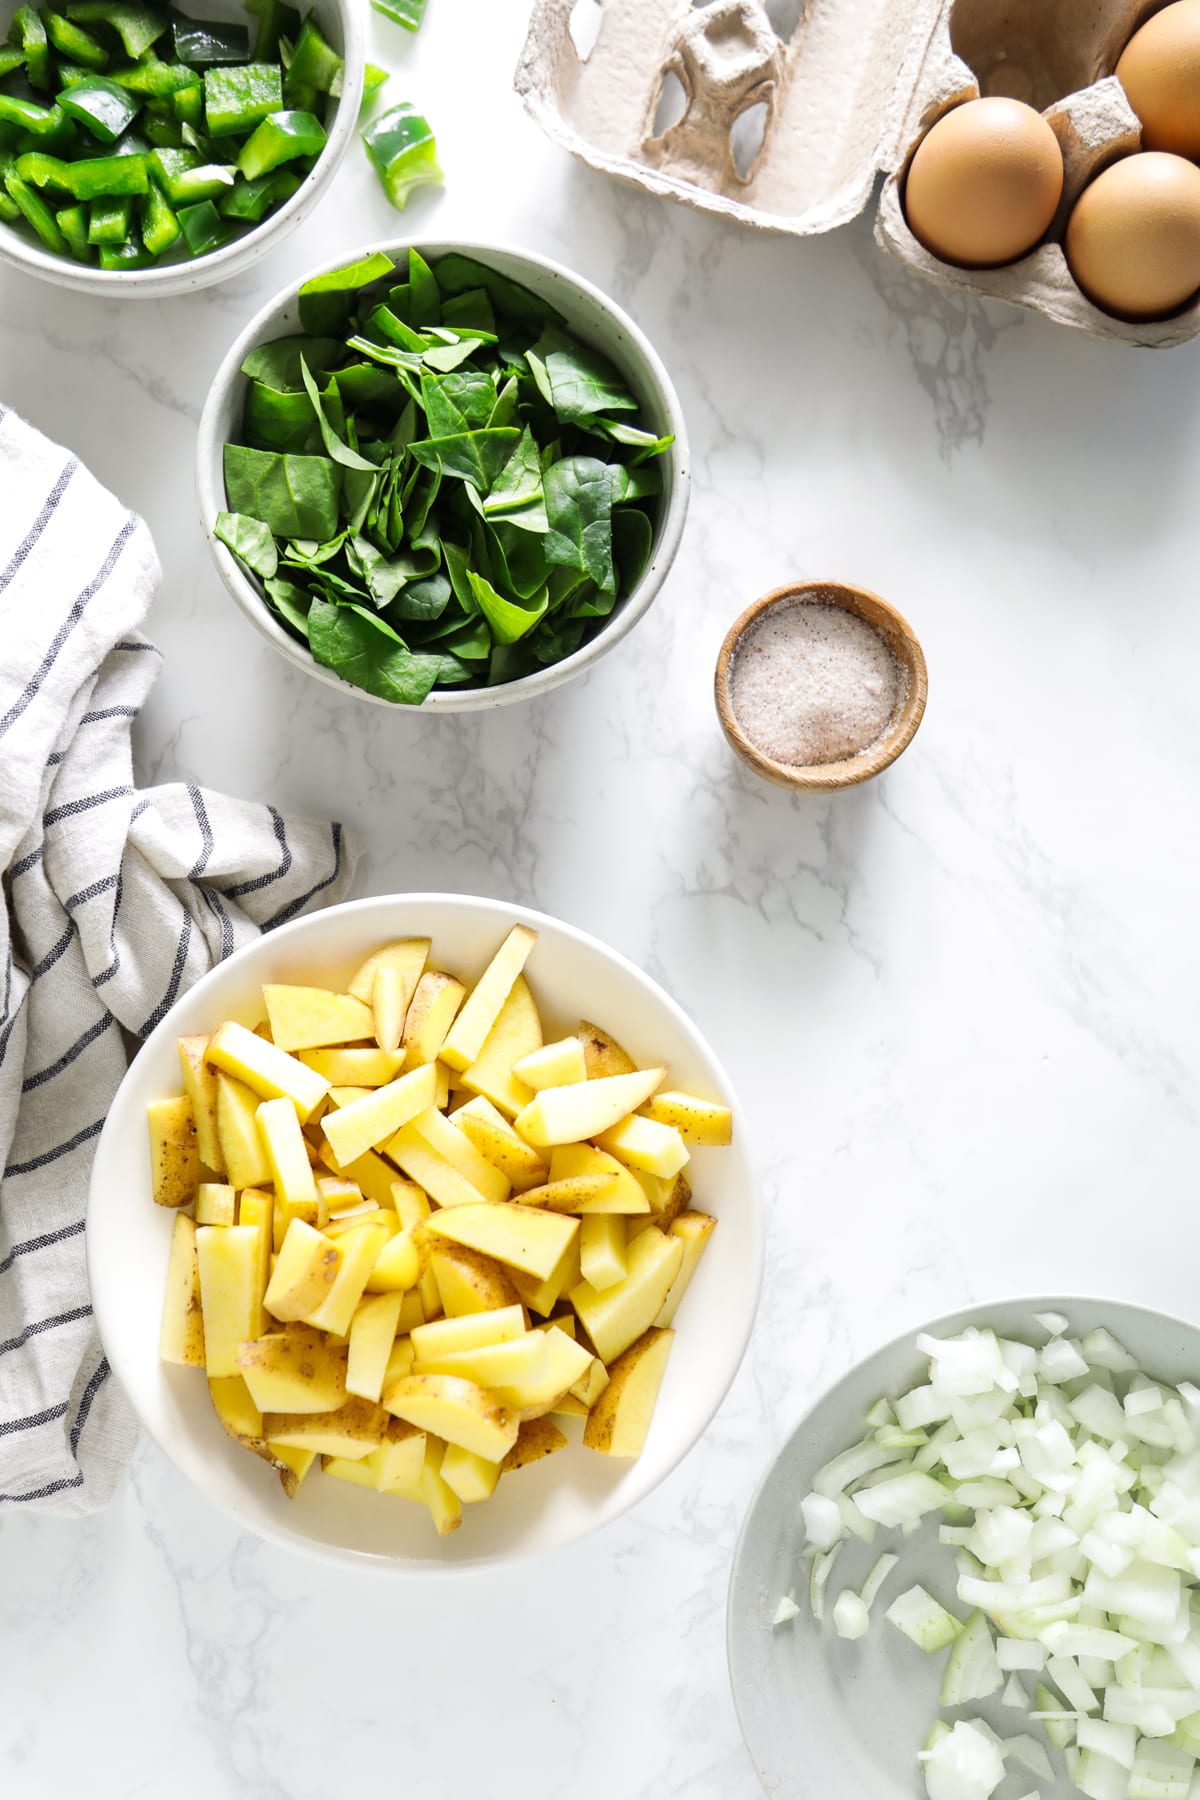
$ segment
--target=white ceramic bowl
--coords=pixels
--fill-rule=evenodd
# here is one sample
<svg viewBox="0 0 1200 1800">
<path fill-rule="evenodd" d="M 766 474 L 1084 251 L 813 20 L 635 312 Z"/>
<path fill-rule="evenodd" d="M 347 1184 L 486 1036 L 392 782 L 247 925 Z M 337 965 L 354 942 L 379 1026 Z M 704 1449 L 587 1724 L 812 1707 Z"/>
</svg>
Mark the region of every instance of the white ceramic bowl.
<svg viewBox="0 0 1200 1800">
<path fill-rule="evenodd" d="M 872 1629 L 857 1643 L 838 1639 L 829 1618 L 819 1627 L 807 1609 L 807 1570 L 800 1562 L 805 1540 L 799 1505 L 820 1466 L 863 1436 L 865 1411 L 881 1396 L 896 1397 L 924 1378 L 929 1362 L 915 1348 L 915 1329 L 875 1352 L 828 1391 L 797 1426 L 762 1481 L 747 1514 L 735 1553 L 728 1604 L 727 1633 L 731 1681 L 742 1732 L 764 1787 L 774 1800 L 817 1800 L 844 1795 L 870 1796 L 870 1800 L 921 1800 L 925 1793 L 916 1756 L 936 1716 L 944 1656 L 925 1656 L 881 1616 L 896 1595 L 918 1582 L 946 1604 L 954 1604 L 953 1552 L 937 1544 L 935 1520 L 904 1546 L 882 1531 L 873 1545 L 854 1543 L 843 1549 L 831 1576 L 830 1599 L 844 1586 L 859 1587 L 882 1549 L 895 1549 L 901 1558 L 872 1614 Z M 1175 1384 L 1186 1378 L 1200 1384 L 1200 1328 L 1159 1313 L 1118 1302 L 1054 1297 L 980 1304 L 918 1328 L 939 1337 L 990 1324 L 1003 1335 L 1039 1345 L 1050 1335 L 1035 1320 L 1040 1313 L 1064 1313 L 1072 1335 L 1107 1326 L 1150 1376 Z M 1061 1757 L 1046 1744 L 1059 1779 L 1050 1784 L 1013 1765 L 1000 1793 L 1015 1796 L 1035 1787 L 1045 1800 L 1067 1800 L 1079 1794 L 1062 1773 Z M 971 1707 L 1003 1735 L 1039 1730 L 996 1698 Z M 789 1624 L 773 1629 L 771 1619 L 781 1595 L 792 1591 L 802 1612 Z"/>
<path fill-rule="evenodd" d="M 662 475 L 662 490 L 650 561 L 634 591 L 619 603 L 597 634 L 572 655 L 539 672 L 496 687 L 434 692 L 419 709 L 399 706 L 350 685 L 314 661 L 306 647 L 289 634 L 226 547 L 212 535 L 217 513 L 226 508 L 222 449 L 240 428 L 245 381 L 240 367 L 253 347 L 299 330 L 296 282 L 267 304 L 231 348 L 215 377 L 201 420 L 197 446 L 197 487 L 203 530 L 226 588 L 249 620 L 289 662 L 327 685 L 398 714 L 486 710 L 543 694 L 579 674 L 616 645 L 645 614 L 664 582 L 681 541 L 689 494 L 689 456 L 684 419 L 671 379 L 650 342 L 618 304 L 577 274 L 537 254 L 480 242 L 417 242 L 414 247 L 430 262 L 453 251 L 474 257 L 520 283 L 556 307 L 577 337 L 603 352 L 621 372 L 642 407 L 646 424 L 660 435 L 674 433 L 675 444 L 656 461 Z M 407 256 L 409 240 L 373 243 L 307 272 L 304 281 L 382 250 L 399 262 Z"/>
<path fill-rule="evenodd" d="M 289 201 L 238 241 L 194 261 L 169 262 L 147 270 L 109 271 L 82 265 L 48 250 L 26 228 L 0 222 L 0 261 L 66 288 L 105 297 L 160 299 L 194 291 L 224 281 L 255 265 L 309 216 L 332 181 L 354 136 L 362 98 L 365 55 L 364 0 L 304 0 L 303 11 L 311 11 L 330 44 L 344 59 L 344 90 L 328 128 L 328 142 L 316 165 Z M 252 40 L 255 21 L 239 0 L 206 0 L 205 18 L 249 22 Z M 4 30 L 16 7 L 10 1 L 3 8 Z"/>
<path fill-rule="evenodd" d="M 755 1316 L 763 1260 L 761 1212 L 740 1108 L 732 1148 L 695 1151 L 691 1167 L 696 1204 L 721 1222 L 676 1319 L 677 1336 L 646 1450 L 635 1462 L 618 1462 L 574 1446 L 503 1481 L 491 1503 L 466 1509 L 461 1530 L 439 1541 L 424 1510 L 311 1474 L 294 1501 L 286 1500 L 274 1471 L 225 1436 L 210 1405 L 202 1371 L 161 1365 L 156 1354 L 172 1216 L 152 1204 L 146 1116 L 149 1101 L 180 1090 L 177 1036 L 213 1030 L 226 1016 L 257 1023 L 259 986 L 272 980 L 343 985 L 366 953 L 397 935 L 431 935 L 440 965 L 476 977 L 513 922 L 526 922 L 540 933 L 528 970 L 549 1035 L 574 1030 L 581 1015 L 603 1023 L 643 1062 L 665 1062 L 674 1082 L 735 1104 L 721 1064 L 683 1011 L 628 961 L 579 930 L 537 913 L 485 899 L 412 894 L 351 902 L 280 927 L 219 966 L 182 998 L 144 1044 L 113 1101 L 94 1162 L 87 1223 L 89 1275 L 97 1323 L 111 1366 L 143 1423 L 168 1458 L 208 1497 L 264 1537 L 338 1561 L 409 1574 L 473 1569 L 566 1545 L 623 1515 L 665 1478 L 704 1432 L 738 1369 Z"/>
</svg>

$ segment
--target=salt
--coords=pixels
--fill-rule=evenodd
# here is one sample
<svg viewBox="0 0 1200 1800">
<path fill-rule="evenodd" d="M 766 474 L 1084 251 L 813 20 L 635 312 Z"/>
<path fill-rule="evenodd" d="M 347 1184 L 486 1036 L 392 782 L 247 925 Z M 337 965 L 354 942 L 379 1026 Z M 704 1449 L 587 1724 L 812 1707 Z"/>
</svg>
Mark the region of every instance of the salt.
<svg viewBox="0 0 1200 1800">
<path fill-rule="evenodd" d="M 837 604 L 800 602 L 772 606 L 739 642 L 732 664 L 729 693 L 733 715 L 748 738 L 764 754 L 780 764 L 802 767 L 831 763 L 863 753 L 879 739 L 892 721 L 903 696 L 903 680 L 896 661 L 882 636 L 862 619 Z"/>
</svg>

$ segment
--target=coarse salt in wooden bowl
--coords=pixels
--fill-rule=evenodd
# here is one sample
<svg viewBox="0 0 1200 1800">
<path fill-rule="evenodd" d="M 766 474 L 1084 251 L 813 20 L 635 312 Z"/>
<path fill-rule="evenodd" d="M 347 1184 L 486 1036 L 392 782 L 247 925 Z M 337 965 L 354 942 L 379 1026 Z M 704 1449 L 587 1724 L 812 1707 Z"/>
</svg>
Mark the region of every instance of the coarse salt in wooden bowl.
<svg viewBox="0 0 1200 1800">
<path fill-rule="evenodd" d="M 907 621 L 885 601 L 868 590 L 836 582 L 814 581 L 781 585 L 750 605 L 732 625 L 723 643 L 716 666 L 715 695 L 718 714 L 727 740 L 743 761 L 760 776 L 780 786 L 799 791 L 834 791 L 871 779 L 896 760 L 911 741 L 923 716 L 927 697 L 927 669 L 921 646 Z M 795 763 L 776 760 L 750 737 L 734 711 L 731 691 L 738 654 L 771 612 L 798 605 L 837 607 L 867 624 L 883 641 L 896 669 L 897 699 L 885 728 L 860 750 L 831 761 Z"/>
</svg>

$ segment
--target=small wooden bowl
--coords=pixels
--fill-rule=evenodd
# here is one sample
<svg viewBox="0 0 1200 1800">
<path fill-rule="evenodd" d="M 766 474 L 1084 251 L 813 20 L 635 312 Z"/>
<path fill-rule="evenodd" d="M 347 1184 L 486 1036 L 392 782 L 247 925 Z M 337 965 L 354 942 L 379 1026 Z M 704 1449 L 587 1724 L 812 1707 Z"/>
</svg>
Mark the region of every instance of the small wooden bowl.
<svg viewBox="0 0 1200 1800">
<path fill-rule="evenodd" d="M 921 646 L 907 621 L 889 604 L 870 591 L 838 582 L 798 582 L 776 588 L 749 606 L 734 623 L 723 642 L 716 667 L 715 694 L 717 709 L 726 738 L 743 761 L 759 775 L 780 786 L 799 791 L 832 791 L 858 784 L 877 775 L 900 755 L 912 739 L 924 713 L 927 696 L 927 669 Z M 765 754 L 747 736 L 735 717 L 730 698 L 730 673 L 740 642 L 771 607 L 792 604 L 837 605 L 861 618 L 883 637 L 907 683 L 907 691 L 887 731 L 863 753 L 828 764 L 797 766 L 780 763 Z"/>
</svg>

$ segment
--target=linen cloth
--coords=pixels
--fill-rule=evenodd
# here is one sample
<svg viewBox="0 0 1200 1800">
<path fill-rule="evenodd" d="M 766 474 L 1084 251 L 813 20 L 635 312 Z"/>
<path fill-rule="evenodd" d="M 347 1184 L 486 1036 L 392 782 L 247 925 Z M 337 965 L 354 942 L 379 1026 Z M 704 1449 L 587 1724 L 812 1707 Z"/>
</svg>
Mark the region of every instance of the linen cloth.
<svg viewBox="0 0 1200 1800">
<path fill-rule="evenodd" d="M 134 789 L 130 730 L 157 674 L 160 653 L 138 630 L 161 573 L 149 531 L 70 456 L 9 411 L 0 411 L 0 858 L 5 906 L 0 916 L 0 1515 L 20 1507 L 82 1514 L 106 1504 L 136 1440 L 133 1417 L 109 1370 L 92 1321 L 83 1248 L 88 1179 L 99 1132 L 128 1060 L 122 1031 L 144 1037 L 192 982 L 258 933 L 343 894 L 353 874 L 353 855 L 338 824 L 285 821 L 273 807 L 235 800 L 184 783 Z"/>
</svg>

